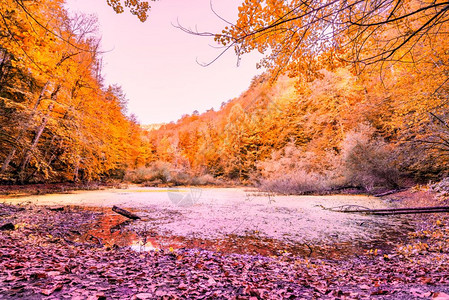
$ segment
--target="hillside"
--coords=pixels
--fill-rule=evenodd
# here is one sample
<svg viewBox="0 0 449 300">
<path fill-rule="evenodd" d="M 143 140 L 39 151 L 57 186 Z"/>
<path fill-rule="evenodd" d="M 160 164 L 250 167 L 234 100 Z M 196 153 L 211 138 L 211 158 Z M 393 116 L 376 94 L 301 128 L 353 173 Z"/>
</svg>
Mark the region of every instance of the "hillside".
<svg viewBox="0 0 449 300">
<path fill-rule="evenodd" d="M 442 174 L 447 166 L 443 156 L 445 149 L 432 143 L 448 134 L 436 116 L 444 116 L 447 112 L 442 98 L 436 97 L 423 103 L 426 91 L 434 87 L 433 85 L 418 85 L 410 87 L 405 74 L 403 82 L 398 82 L 394 91 L 384 87 L 382 81 L 370 76 L 356 76 L 347 69 L 342 68 L 332 71 L 321 70 L 313 80 L 307 81 L 301 77 L 281 77 L 274 84 L 267 75 L 254 78 L 250 87 L 238 97 L 223 104 L 218 111 L 211 110 L 201 114 L 186 115 L 175 123 L 165 125 L 149 134 L 156 159 L 161 162 L 171 178 L 208 174 L 218 179 L 260 185 L 271 190 L 289 193 L 301 193 L 332 190 L 347 186 L 359 188 L 367 191 L 397 188 L 412 180 L 426 180 Z"/>
</svg>

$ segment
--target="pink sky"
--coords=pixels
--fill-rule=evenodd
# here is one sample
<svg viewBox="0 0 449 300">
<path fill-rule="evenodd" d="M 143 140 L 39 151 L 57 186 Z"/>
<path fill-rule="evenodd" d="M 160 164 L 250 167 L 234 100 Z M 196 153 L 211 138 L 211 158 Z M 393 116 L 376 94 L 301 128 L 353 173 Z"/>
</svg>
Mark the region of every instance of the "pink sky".
<svg viewBox="0 0 449 300">
<path fill-rule="evenodd" d="M 176 121 L 184 114 L 190 114 L 195 110 L 202 112 L 213 107 L 218 110 L 222 102 L 238 96 L 247 89 L 253 76 L 262 72 L 254 67 L 260 56 L 256 54 L 244 56 L 240 66 L 236 66 L 237 58 L 232 50 L 209 67 L 202 67 L 195 61 L 209 62 L 221 52 L 211 47 L 213 39 L 189 35 L 171 26 L 178 21 L 186 27 L 197 28 L 201 31 L 220 31 L 226 24 L 217 18 L 210 9 L 210 0 L 163 0 L 151 2 L 152 8 L 149 18 L 145 23 L 141 23 L 137 18 L 128 13 L 118 15 L 107 5 L 106 0 L 67 0 L 66 8 L 70 11 L 77 11 L 89 14 L 97 14 L 102 40 L 102 49 L 108 52 L 104 56 L 104 74 L 108 84 L 116 83 L 122 86 L 129 100 L 129 112 L 136 115 L 142 124 Z M 234 22 L 237 16 L 237 9 L 242 0 L 213 0 L 214 9 L 222 16 Z"/>
</svg>

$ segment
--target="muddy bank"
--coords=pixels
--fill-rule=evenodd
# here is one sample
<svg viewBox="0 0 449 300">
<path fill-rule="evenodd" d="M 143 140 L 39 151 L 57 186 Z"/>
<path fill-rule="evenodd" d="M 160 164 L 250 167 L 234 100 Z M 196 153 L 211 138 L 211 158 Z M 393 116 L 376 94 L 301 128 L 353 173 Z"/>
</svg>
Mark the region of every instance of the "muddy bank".
<svg viewBox="0 0 449 300">
<path fill-rule="evenodd" d="M 91 182 L 89 183 L 53 183 L 31 184 L 20 185 L 14 184 L 0 184 L 0 195 L 12 197 L 14 196 L 19 197 L 34 195 L 40 195 L 60 193 L 70 193 L 74 191 L 80 191 L 95 190 L 106 189 L 120 186 L 119 184 L 98 182 Z"/>
</svg>

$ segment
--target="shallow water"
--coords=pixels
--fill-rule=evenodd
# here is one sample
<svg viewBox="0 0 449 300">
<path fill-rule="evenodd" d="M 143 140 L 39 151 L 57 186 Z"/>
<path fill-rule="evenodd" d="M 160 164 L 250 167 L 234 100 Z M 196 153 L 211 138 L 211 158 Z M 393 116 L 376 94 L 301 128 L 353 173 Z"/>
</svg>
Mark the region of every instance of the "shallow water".
<svg viewBox="0 0 449 300">
<path fill-rule="evenodd" d="M 187 247 L 191 248 L 203 248 L 217 251 L 250 254 L 279 255 L 289 253 L 306 256 L 334 256 L 357 254 L 370 249 L 380 249 L 387 252 L 391 249 L 393 243 L 403 238 L 412 228 L 403 217 L 381 216 L 368 216 L 356 214 L 347 214 L 323 210 L 322 207 L 334 207 L 344 205 L 357 205 L 373 208 L 388 208 L 388 204 L 377 198 L 359 195 L 309 196 L 277 196 L 241 188 L 147 188 L 133 187 L 128 189 L 115 189 L 95 191 L 79 191 L 68 194 L 57 194 L 20 197 L 1 197 L 0 202 L 13 203 L 30 203 L 38 205 L 74 205 L 82 207 L 92 207 L 103 212 L 100 218 L 86 230 L 85 235 L 75 238 L 79 241 L 114 247 L 130 246 L 132 250 L 141 251 Z M 109 209 L 114 205 L 129 209 L 141 216 L 142 220 L 131 221 L 114 213 Z"/>
</svg>

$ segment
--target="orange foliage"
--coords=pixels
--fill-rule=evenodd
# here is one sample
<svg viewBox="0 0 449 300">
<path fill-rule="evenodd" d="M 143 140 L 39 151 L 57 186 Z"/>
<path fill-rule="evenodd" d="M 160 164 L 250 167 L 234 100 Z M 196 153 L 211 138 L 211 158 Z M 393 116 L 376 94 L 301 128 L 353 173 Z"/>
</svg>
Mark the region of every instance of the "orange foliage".
<svg viewBox="0 0 449 300">
<path fill-rule="evenodd" d="M 0 179 L 10 181 L 87 180 L 98 179 L 108 176 L 122 176 L 126 168 L 146 165 L 152 158 L 144 132 L 136 122 L 124 115 L 125 101 L 123 93 L 116 87 L 103 87 L 98 66 L 98 39 L 93 33 L 96 27 L 95 21 L 85 16 L 69 16 L 62 7 L 63 1 L 35 2 L 7 1 L 0 4 L 0 20 L 2 35 L 0 35 L 0 128 L 0 158 L 2 165 L 0 172 Z"/>
</svg>

